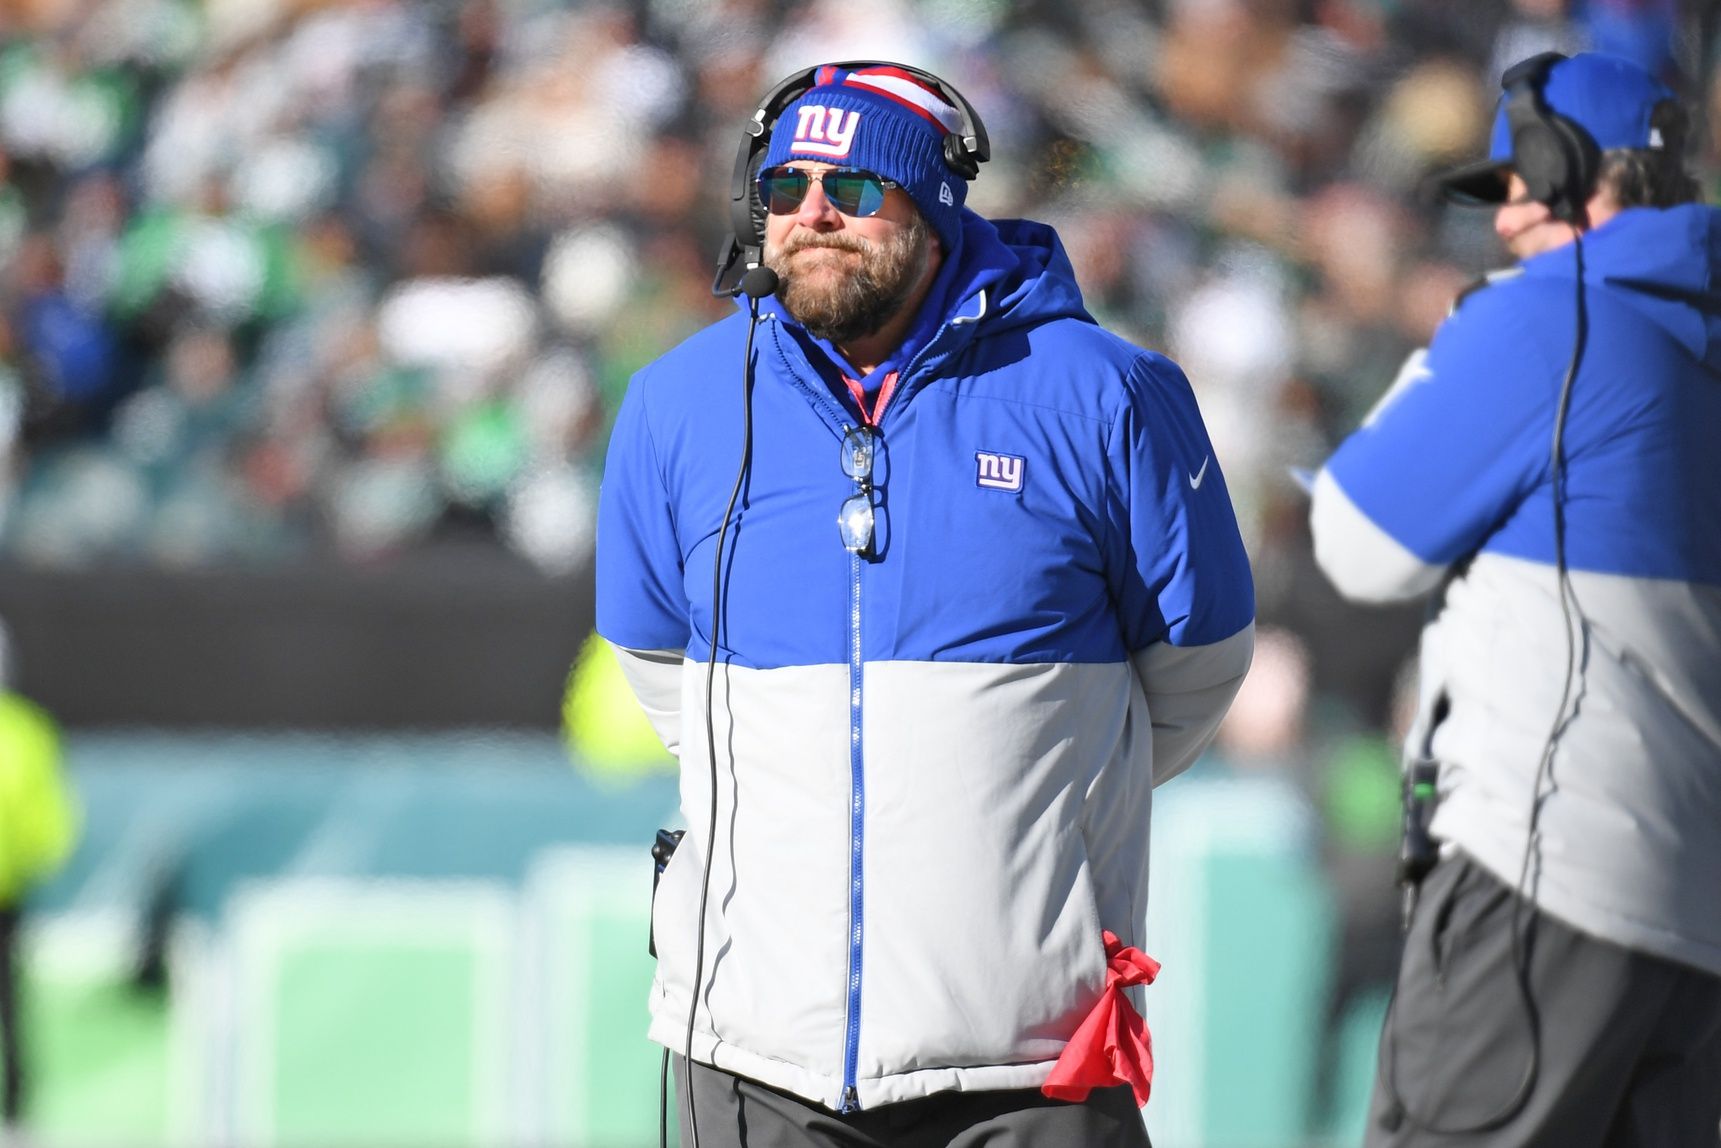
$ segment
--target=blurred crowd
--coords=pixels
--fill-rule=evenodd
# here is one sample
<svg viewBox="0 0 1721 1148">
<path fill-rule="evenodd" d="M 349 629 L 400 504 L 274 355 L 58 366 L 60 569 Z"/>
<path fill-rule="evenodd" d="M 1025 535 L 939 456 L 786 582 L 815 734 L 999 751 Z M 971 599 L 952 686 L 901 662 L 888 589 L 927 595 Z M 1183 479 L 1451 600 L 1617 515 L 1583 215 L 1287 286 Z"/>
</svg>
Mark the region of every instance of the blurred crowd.
<svg viewBox="0 0 1721 1148">
<path fill-rule="evenodd" d="M 0 9 L 0 556 L 36 565 L 264 563 L 320 551 L 366 561 L 455 536 L 485 539 L 557 572 L 586 563 L 606 424 L 632 370 L 729 307 L 708 294 L 739 126 L 776 78 L 816 60 L 873 56 L 914 61 L 952 78 L 984 113 L 996 151 L 969 200 L 985 214 L 1039 216 L 1059 226 L 1096 316 L 1184 363 L 1198 391 L 1271 595 L 1273 552 L 1302 516 L 1286 465 L 1316 463 L 1432 329 L 1461 285 L 1496 258 L 1486 218 L 1436 209 L 1417 194 L 1427 172 L 1483 148 L 1495 77 L 1507 62 L 1543 48 L 1599 47 L 1635 55 L 1690 92 L 1703 53 L 1678 48 L 1704 32 L 1670 0 L 1100 0 L 1077 5 L 1039 0 L 631 0 L 16 0 Z"/>
</svg>

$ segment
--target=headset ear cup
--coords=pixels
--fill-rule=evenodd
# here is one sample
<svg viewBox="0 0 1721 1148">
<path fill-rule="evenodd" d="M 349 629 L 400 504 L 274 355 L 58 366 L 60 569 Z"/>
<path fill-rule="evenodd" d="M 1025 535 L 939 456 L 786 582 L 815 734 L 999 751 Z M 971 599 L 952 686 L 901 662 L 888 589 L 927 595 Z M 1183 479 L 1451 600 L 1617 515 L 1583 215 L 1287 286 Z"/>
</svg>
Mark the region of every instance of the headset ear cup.
<svg viewBox="0 0 1721 1148">
<path fill-rule="evenodd" d="M 749 214 L 751 229 L 746 245 L 763 249 L 768 209 L 760 196 L 758 184 L 758 175 L 766 153 L 762 149 L 755 152 L 749 159 L 747 167 L 747 191 Z"/>
<path fill-rule="evenodd" d="M 1579 125 L 1565 117 L 1553 113 L 1549 117 L 1550 125 L 1567 153 L 1568 194 L 1574 208 L 1574 219 L 1586 211 L 1588 200 L 1594 192 L 1601 168 L 1601 153 L 1592 136 Z"/>
<path fill-rule="evenodd" d="M 1521 124 L 1512 136 L 1513 168 L 1524 182 L 1530 199 L 1546 204 L 1558 215 L 1569 205 L 1565 203 L 1570 180 L 1566 149 L 1553 130 L 1544 121 Z"/>
<path fill-rule="evenodd" d="M 761 151 L 756 148 L 752 135 L 743 137 L 733 171 L 729 203 L 730 223 L 734 245 L 739 249 L 758 246 L 758 235 L 763 231 L 759 221 L 758 198 L 755 176 Z"/>
<path fill-rule="evenodd" d="M 953 172 L 965 180 L 972 181 L 978 176 L 978 162 L 970 155 L 962 138 L 957 133 L 949 133 L 944 137 L 943 144 L 944 159 Z"/>
<path fill-rule="evenodd" d="M 1513 135 L 1514 167 L 1525 182 L 1531 197 L 1547 205 L 1556 218 L 1569 222 L 1582 221 L 1600 169 L 1600 153 L 1587 133 L 1563 117 L 1547 115 L 1523 125 Z"/>
</svg>

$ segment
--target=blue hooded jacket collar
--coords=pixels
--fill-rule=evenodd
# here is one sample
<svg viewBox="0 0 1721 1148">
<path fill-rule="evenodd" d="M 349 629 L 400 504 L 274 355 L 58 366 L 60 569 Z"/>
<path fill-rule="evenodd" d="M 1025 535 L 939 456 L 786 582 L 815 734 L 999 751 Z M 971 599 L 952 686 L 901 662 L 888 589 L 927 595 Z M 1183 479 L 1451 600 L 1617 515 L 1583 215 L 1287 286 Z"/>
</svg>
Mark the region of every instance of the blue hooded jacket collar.
<svg viewBox="0 0 1721 1148">
<path fill-rule="evenodd" d="M 1716 282 L 1721 266 L 1721 211 L 1704 205 L 1690 204 L 1665 209 L 1635 208 L 1624 210 L 1583 238 L 1584 280 L 1590 287 L 1607 290 L 1660 326 L 1709 368 L 1721 371 L 1721 285 Z M 1572 279 L 1575 265 L 1575 246 L 1569 245 L 1525 260 L 1521 267 L 1526 277 Z"/>
<path fill-rule="evenodd" d="M 964 208 L 962 238 L 956 258 L 945 263 L 923 307 L 923 314 L 890 362 L 902 371 L 899 395 L 930 374 L 971 339 L 1060 318 L 1094 322 L 1084 306 L 1071 263 L 1053 227 L 1026 219 L 990 221 Z M 795 339 L 826 383 L 841 389 L 840 373 L 852 369 L 829 344 L 812 336 L 789 316 L 775 295 L 761 302 L 761 313 L 774 316 Z"/>
</svg>

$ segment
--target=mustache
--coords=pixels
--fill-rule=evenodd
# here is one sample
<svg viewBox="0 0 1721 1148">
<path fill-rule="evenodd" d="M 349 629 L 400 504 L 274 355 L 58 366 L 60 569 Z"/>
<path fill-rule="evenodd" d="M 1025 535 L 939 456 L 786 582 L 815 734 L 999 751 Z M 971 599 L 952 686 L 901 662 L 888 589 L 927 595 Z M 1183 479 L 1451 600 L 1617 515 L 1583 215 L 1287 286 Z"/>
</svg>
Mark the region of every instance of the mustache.
<svg viewBox="0 0 1721 1148">
<path fill-rule="evenodd" d="M 784 242 L 779 252 L 780 256 L 785 258 L 806 250 L 826 249 L 865 254 L 871 249 L 871 244 L 857 236 L 834 234 L 821 235 L 816 233 L 792 236 Z"/>
</svg>

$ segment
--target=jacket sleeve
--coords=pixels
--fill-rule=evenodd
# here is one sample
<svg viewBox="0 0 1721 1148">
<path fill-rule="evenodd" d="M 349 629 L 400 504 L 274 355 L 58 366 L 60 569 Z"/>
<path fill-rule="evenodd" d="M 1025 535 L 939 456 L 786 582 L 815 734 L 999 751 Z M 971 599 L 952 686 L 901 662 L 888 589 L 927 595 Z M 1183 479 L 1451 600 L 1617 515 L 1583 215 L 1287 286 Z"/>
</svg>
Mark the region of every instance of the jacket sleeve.
<svg viewBox="0 0 1721 1148">
<path fill-rule="evenodd" d="M 679 758 L 680 742 L 680 685 L 684 653 L 679 650 L 639 650 L 617 647 L 615 651 L 617 662 L 652 727 L 669 752 Z"/>
<path fill-rule="evenodd" d="M 599 502 L 596 567 L 597 631 L 615 647 L 621 667 L 654 728 L 672 753 L 679 744 L 679 669 L 690 631 L 684 588 L 681 554 L 668 487 L 654 444 L 642 376 L 636 376 L 624 398 L 609 444 Z"/>
<path fill-rule="evenodd" d="M 1108 449 L 1113 491 L 1108 554 L 1110 586 L 1131 660 L 1146 696 L 1153 727 L 1153 782 L 1157 785 L 1185 770 L 1211 742 L 1249 667 L 1253 648 L 1254 595 L 1251 574 L 1227 488 L 1187 379 L 1171 361 L 1150 353 L 1139 360 L 1131 376 L 1131 403 L 1113 427 Z"/>
<path fill-rule="evenodd" d="M 1148 700 L 1153 732 L 1154 782 L 1156 786 L 1186 770 L 1210 744 L 1237 693 L 1251 664 L 1254 645 L 1254 623 L 1215 643 L 1183 648 L 1162 642 L 1154 643 L 1131 658 Z"/>
<path fill-rule="evenodd" d="M 1344 595 L 1363 602 L 1391 602 L 1431 591 L 1453 564 L 1473 554 L 1547 473 L 1556 384 L 1565 366 L 1550 359 L 1544 332 L 1537 330 L 1524 292 L 1501 286 L 1476 293 L 1440 328 L 1424 359 L 1414 359 L 1362 426 L 1348 437 L 1317 476 L 1312 494 L 1311 526 L 1317 563 Z"/>
</svg>

